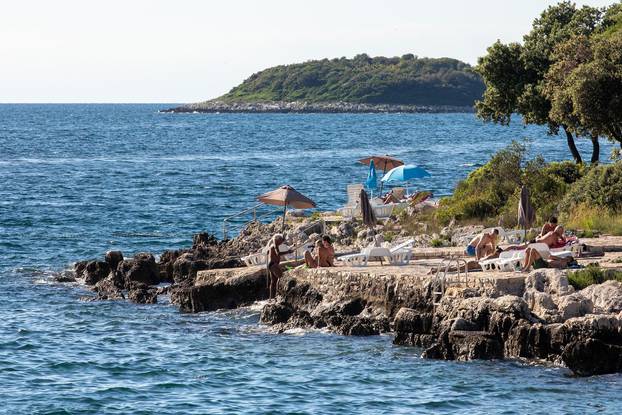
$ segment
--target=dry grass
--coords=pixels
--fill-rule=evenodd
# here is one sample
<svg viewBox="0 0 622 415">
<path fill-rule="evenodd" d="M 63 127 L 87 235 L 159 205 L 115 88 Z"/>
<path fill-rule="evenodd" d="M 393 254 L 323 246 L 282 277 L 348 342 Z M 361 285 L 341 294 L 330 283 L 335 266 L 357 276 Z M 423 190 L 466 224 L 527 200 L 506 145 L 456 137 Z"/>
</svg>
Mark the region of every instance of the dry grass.
<svg viewBox="0 0 622 415">
<path fill-rule="evenodd" d="M 605 209 L 584 205 L 580 205 L 572 210 L 569 214 L 563 215 L 562 219 L 567 229 L 577 230 L 585 236 L 589 236 L 600 233 L 605 233 L 618 236 L 622 235 L 622 214 L 615 214 Z"/>
</svg>

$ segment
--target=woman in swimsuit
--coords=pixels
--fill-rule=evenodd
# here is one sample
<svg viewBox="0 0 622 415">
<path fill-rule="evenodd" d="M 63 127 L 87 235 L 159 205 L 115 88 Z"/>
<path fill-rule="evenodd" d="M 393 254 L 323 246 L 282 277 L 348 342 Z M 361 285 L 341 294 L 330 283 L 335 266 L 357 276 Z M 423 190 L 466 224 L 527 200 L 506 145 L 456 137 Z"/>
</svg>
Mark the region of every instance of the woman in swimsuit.
<svg viewBox="0 0 622 415">
<path fill-rule="evenodd" d="M 280 252 L 279 247 L 285 240 L 283 234 L 275 234 L 272 239 L 270 244 L 269 244 L 267 256 L 267 272 L 268 276 L 267 280 L 267 284 L 269 299 L 275 298 L 276 296 L 278 281 L 283 276 L 283 272 L 280 266 L 281 255 L 289 254 L 292 251 L 284 252 Z"/>
</svg>

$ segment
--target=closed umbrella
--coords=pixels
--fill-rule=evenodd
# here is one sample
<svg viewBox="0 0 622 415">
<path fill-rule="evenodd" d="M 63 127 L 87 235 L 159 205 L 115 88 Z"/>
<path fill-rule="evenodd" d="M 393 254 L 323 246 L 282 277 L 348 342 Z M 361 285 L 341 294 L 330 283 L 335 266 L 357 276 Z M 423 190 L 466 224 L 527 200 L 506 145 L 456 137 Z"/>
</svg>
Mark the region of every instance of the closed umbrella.
<svg viewBox="0 0 622 415">
<path fill-rule="evenodd" d="M 519 204 L 518 209 L 518 224 L 524 228 L 524 236 L 526 240 L 527 228 L 532 226 L 535 221 L 535 211 L 532 206 L 530 202 L 530 198 L 528 188 L 522 185 Z"/>
<path fill-rule="evenodd" d="M 427 177 L 432 175 L 424 169 L 418 166 L 412 165 L 402 165 L 392 169 L 383 176 L 381 180 L 382 182 L 405 181 L 413 179 Z"/>
<path fill-rule="evenodd" d="M 369 227 L 372 227 L 376 225 L 377 221 L 371 205 L 367 194 L 365 190 L 361 189 L 360 194 L 360 205 L 363 223 Z"/>
<path fill-rule="evenodd" d="M 404 162 L 396 158 L 392 157 L 388 155 L 374 155 L 363 159 L 360 159 L 359 162 L 366 165 L 369 165 L 373 162 L 376 168 L 381 169 L 384 175 L 387 171 L 404 164 Z M 384 182 L 381 182 L 381 187 L 380 192 L 381 194 Z"/>
<path fill-rule="evenodd" d="M 315 202 L 298 192 L 292 187 L 288 185 L 284 185 L 272 191 L 263 194 L 257 197 L 258 200 L 266 204 L 273 205 L 282 206 L 284 207 L 283 214 L 282 232 L 284 230 L 286 210 L 288 206 L 298 209 L 316 208 Z"/>
<path fill-rule="evenodd" d="M 369 165 L 369 171 L 368 176 L 366 182 L 366 187 L 371 191 L 375 190 L 377 186 L 377 176 L 375 168 L 375 165 L 373 160 L 372 159 Z"/>
</svg>

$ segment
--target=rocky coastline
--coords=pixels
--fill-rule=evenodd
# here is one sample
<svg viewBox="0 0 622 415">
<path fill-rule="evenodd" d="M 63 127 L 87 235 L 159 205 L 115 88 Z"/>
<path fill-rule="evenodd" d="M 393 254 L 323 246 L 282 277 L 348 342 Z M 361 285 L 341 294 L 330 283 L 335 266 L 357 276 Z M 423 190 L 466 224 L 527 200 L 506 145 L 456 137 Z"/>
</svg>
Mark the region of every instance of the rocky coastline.
<svg viewBox="0 0 622 415">
<path fill-rule="evenodd" d="M 297 262 L 283 263 L 285 274 L 279 283 L 277 300 L 265 303 L 259 320 L 277 333 L 295 328 L 321 329 L 345 335 L 361 336 L 394 333 L 394 344 L 421 348 L 425 358 L 453 360 L 492 359 L 520 359 L 566 366 L 577 376 L 597 375 L 622 371 L 622 282 L 610 281 L 575 291 L 568 281 L 566 270 L 538 270 L 527 274 L 513 273 L 496 277 L 475 272 L 468 283 L 443 281 L 416 266 L 351 268 L 341 267 L 316 269 L 296 268 Z M 279 228 L 278 224 L 251 223 L 234 240 L 220 241 L 206 233 L 194 235 L 192 248 L 167 251 L 158 256 L 148 253 L 139 253 L 128 259 L 119 251 L 107 252 L 103 258 L 77 262 L 73 274 L 58 276 L 61 282 L 77 280 L 87 285 L 94 293 L 83 300 L 128 300 L 136 303 L 153 304 L 164 294 L 183 312 L 192 313 L 237 308 L 267 299 L 266 278 L 262 267 L 245 267 L 239 259 L 242 255 L 258 251 Z M 372 237 L 368 232 L 357 232 L 355 224 L 345 222 L 331 230 L 338 240 L 350 246 L 360 239 L 363 244 Z M 287 233 L 289 240 L 308 238 L 298 230 L 290 227 Z"/>
<path fill-rule="evenodd" d="M 451 106 L 445 105 L 441 106 L 419 105 L 379 104 L 340 102 L 332 102 L 316 103 L 299 101 L 289 102 L 282 101 L 272 102 L 233 102 L 214 100 L 204 102 L 184 105 L 177 107 L 161 110 L 162 113 L 470 113 L 474 112 L 474 108 L 470 106 Z"/>
</svg>

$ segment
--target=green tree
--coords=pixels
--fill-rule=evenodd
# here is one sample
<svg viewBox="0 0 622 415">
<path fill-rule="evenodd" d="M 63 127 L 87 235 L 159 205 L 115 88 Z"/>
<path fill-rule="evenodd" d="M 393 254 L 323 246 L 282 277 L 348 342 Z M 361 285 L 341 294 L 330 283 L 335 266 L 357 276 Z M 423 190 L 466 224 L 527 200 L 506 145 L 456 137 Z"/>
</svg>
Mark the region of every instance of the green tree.
<svg viewBox="0 0 622 415">
<path fill-rule="evenodd" d="M 570 86 L 569 90 L 575 115 L 579 120 L 583 127 L 595 135 L 605 136 L 622 144 L 622 32 L 617 32 L 611 36 L 601 38 L 595 41 L 593 49 L 593 59 L 578 66 L 571 74 L 568 81 Z"/>
<path fill-rule="evenodd" d="M 551 134 L 556 134 L 560 128 L 565 132 L 568 146 L 575 161 L 581 164 L 582 158 L 576 147 L 572 129 L 550 117 L 552 103 L 545 93 L 545 77 L 554 61 L 554 54 L 557 47 L 572 37 L 579 35 L 588 36 L 600 27 L 603 12 L 596 8 L 585 6 L 578 9 L 574 3 L 564 1 L 547 9 L 534 22 L 531 31 L 523 38 L 523 45 L 514 44 L 506 45 L 497 42 L 488 49 L 488 55 L 479 59 L 476 71 L 482 75 L 486 88 L 483 99 L 476 103 L 477 115 L 485 120 L 505 124 L 509 123 L 513 112 L 522 115 L 524 123 L 530 124 L 547 125 Z M 504 71 L 508 71 L 507 76 L 503 75 Z"/>
<path fill-rule="evenodd" d="M 564 125 L 566 129 L 578 136 L 587 136 L 591 138 L 593 145 L 591 163 L 598 164 L 600 149 L 598 135 L 584 127 L 575 111 L 571 89 L 571 75 L 579 66 L 593 59 L 593 55 L 591 42 L 588 37 L 581 35 L 572 38 L 558 46 L 555 53 L 555 61 L 550 67 L 545 77 L 544 95 L 551 103 L 550 117 L 553 122 L 559 125 Z"/>
</svg>

